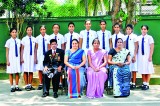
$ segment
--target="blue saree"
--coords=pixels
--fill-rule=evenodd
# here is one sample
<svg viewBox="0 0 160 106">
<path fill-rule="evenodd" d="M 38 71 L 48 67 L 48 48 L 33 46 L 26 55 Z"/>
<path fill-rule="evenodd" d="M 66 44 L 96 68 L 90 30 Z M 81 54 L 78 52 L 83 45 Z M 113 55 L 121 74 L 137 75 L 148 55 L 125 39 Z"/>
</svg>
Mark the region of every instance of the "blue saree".
<svg viewBox="0 0 160 106">
<path fill-rule="evenodd" d="M 71 98 L 78 98 L 82 93 L 83 89 L 85 85 L 85 80 L 84 71 L 85 71 L 84 67 L 79 68 L 78 70 L 73 69 L 72 70 L 69 66 L 67 71 L 68 75 L 68 96 Z M 68 55 L 68 61 L 71 65 L 76 66 L 77 66 L 81 64 L 83 55 L 85 55 L 84 52 L 84 50 L 80 49 L 78 49 L 78 50 L 72 53 L 70 50 L 66 51 L 66 54 L 64 55 Z"/>
</svg>

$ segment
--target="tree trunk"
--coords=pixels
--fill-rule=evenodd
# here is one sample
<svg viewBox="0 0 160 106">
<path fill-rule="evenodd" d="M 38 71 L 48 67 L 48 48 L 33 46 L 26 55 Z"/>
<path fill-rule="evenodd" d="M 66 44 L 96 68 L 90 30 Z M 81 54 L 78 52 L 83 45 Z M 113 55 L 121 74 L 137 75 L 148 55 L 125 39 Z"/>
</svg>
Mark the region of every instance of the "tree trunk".
<svg viewBox="0 0 160 106">
<path fill-rule="evenodd" d="M 97 6 L 98 0 L 95 0 L 94 7 L 93 17 L 94 16 L 96 16 L 97 10 Z"/>
<path fill-rule="evenodd" d="M 114 25 L 117 21 L 116 16 L 119 11 L 120 11 L 121 5 L 121 0 L 113 0 L 112 11 L 112 24 Z"/>
<path fill-rule="evenodd" d="M 85 0 L 85 16 L 88 16 L 88 0 Z"/>
<path fill-rule="evenodd" d="M 124 3 L 126 3 L 127 12 L 128 16 L 126 20 L 126 25 L 129 24 L 134 24 L 134 20 L 135 16 L 134 11 L 135 13 L 135 8 L 136 4 L 135 6 L 135 0 L 127 0 L 129 1 Z"/>
</svg>

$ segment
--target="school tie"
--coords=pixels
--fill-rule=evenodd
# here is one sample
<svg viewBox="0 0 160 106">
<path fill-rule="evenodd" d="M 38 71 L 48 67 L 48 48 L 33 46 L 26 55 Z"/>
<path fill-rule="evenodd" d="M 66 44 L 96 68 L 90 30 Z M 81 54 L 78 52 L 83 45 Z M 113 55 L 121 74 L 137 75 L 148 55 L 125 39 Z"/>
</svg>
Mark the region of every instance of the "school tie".
<svg viewBox="0 0 160 106">
<path fill-rule="evenodd" d="M 72 34 L 70 37 L 70 50 L 72 47 Z"/>
<path fill-rule="evenodd" d="M 117 41 L 117 36 L 116 34 L 115 43 L 115 48 L 117 47 L 117 43 L 116 45 Z"/>
<path fill-rule="evenodd" d="M 57 36 L 55 36 L 56 41 L 57 40 Z"/>
<path fill-rule="evenodd" d="M 142 39 L 142 55 L 144 55 L 144 36 Z"/>
<path fill-rule="evenodd" d="M 103 40 L 102 38 L 103 44 L 103 49 L 105 49 L 105 33 L 103 31 Z"/>
<path fill-rule="evenodd" d="M 129 49 L 129 37 L 128 35 L 126 42 L 126 49 Z"/>
<path fill-rule="evenodd" d="M 32 55 L 32 42 L 30 37 L 30 55 Z"/>
<path fill-rule="evenodd" d="M 43 55 L 45 55 L 45 40 L 43 36 Z"/>
<path fill-rule="evenodd" d="M 15 56 L 18 57 L 18 50 L 16 40 L 15 41 Z"/>
<path fill-rule="evenodd" d="M 86 47 L 88 50 L 89 46 L 89 32 L 87 32 L 87 42 Z"/>
</svg>

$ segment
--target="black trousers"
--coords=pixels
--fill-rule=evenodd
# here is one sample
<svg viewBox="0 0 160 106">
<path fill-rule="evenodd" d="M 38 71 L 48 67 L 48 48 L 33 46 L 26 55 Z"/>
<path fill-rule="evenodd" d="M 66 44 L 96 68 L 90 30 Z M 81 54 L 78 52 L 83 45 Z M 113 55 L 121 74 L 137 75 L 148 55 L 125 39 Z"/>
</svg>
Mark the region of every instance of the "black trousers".
<svg viewBox="0 0 160 106">
<path fill-rule="evenodd" d="M 53 78 L 47 78 L 49 77 L 45 74 L 43 74 L 43 93 L 48 92 L 49 92 L 50 86 L 50 82 L 52 79 L 53 92 L 58 92 L 59 85 L 60 79 L 60 72 L 56 73 L 58 74 L 55 74 Z"/>
</svg>

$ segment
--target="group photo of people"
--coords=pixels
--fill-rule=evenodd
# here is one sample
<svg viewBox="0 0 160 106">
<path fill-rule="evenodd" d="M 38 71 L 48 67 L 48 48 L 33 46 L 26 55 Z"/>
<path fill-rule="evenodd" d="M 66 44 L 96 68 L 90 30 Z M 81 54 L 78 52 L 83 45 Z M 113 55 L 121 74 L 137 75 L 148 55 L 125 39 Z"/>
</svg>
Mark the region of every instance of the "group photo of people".
<svg viewBox="0 0 160 106">
<path fill-rule="evenodd" d="M 26 35 L 21 39 L 17 38 L 17 28 L 10 28 L 10 35 L 11 37 L 7 40 L 5 45 L 6 49 L 6 71 L 9 75 L 10 87 L 10 92 L 16 92 L 26 90 L 26 91 L 37 90 L 42 90 L 42 97 L 53 96 L 54 98 L 58 98 L 58 93 L 59 87 L 63 85 L 61 73 L 64 71 L 67 73 L 67 96 L 70 98 L 81 98 L 81 96 L 85 96 L 90 99 L 97 98 L 101 98 L 105 95 L 104 91 L 109 89 L 113 91 L 112 95 L 115 97 L 126 97 L 130 95 L 130 90 L 134 90 L 137 88 L 136 81 L 137 77 L 137 73 L 141 74 L 142 78 L 141 87 L 140 85 L 141 90 L 149 90 L 150 88 L 149 84 L 151 76 L 154 72 L 152 57 L 154 50 L 154 40 L 152 36 L 148 34 L 149 26 L 143 25 L 138 29 L 142 31 L 140 35 L 136 35 L 134 32 L 134 26 L 131 24 L 126 25 L 124 34 L 121 31 L 121 27 L 119 23 L 115 23 L 112 27 L 113 29 L 113 33 L 107 29 L 107 22 L 104 20 L 100 20 L 99 24 L 100 28 L 95 31 L 91 29 L 92 24 L 90 19 L 86 19 L 84 22 L 85 29 L 77 33 L 75 30 L 76 26 L 74 22 L 68 22 L 68 31 L 65 35 L 59 34 L 60 28 L 60 24 L 56 23 L 52 25 L 53 34 L 47 36 L 47 29 L 45 25 L 41 25 L 39 28 L 39 34 L 35 38 L 33 35 L 33 29 L 30 25 L 26 27 Z M 38 71 L 39 83 L 36 87 L 32 85 L 33 81 L 33 74 Z M 19 84 L 20 74 L 24 73 L 23 74 L 23 78 L 25 85 L 24 90 Z M 53 94 L 50 90 L 52 84 Z M 14 74 L 15 76 L 15 84 L 14 81 Z"/>
</svg>

